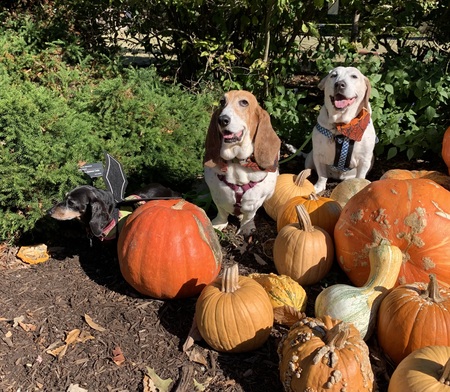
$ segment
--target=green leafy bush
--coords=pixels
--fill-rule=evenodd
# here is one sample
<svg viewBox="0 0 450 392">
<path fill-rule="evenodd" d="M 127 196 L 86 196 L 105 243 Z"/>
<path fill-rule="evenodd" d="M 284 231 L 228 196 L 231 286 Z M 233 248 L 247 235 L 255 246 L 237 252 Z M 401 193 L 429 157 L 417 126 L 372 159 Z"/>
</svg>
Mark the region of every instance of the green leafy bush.
<svg viewBox="0 0 450 392">
<path fill-rule="evenodd" d="M 105 150 L 122 163 L 129 179 L 129 191 L 149 182 L 158 181 L 182 191 L 202 173 L 202 161 L 204 140 L 209 122 L 212 98 L 208 94 L 196 95 L 185 92 L 179 86 L 163 84 L 153 68 L 139 70 L 129 69 L 121 73 L 113 71 L 114 66 L 106 69 L 104 78 L 99 69 L 82 63 L 71 66 L 64 62 L 56 45 L 49 45 L 48 49 L 35 54 L 24 42 L 22 36 L 8 33 L 8 44 L 0 49 L 0 145 L 0 241 L 18 239 L 23 232 L 31 230 L 48 208 L 74 186 L 89 182 L 78 169 L 82 163 L 102 161 Z M 101 180 L 96 185 L 103 186 Z"/>
</svg>

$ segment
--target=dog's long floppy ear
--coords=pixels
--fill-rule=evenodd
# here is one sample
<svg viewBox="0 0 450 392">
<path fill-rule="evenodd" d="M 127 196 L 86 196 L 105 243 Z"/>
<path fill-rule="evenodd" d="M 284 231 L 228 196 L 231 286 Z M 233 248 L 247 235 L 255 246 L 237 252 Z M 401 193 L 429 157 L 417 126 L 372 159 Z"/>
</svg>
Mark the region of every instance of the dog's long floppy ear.
<svg viewBox="0 0 450 392">
<path fill-rule="evenodd" d="M 112 216 L 108 213 L 106 205 L 101 201 L 97 201 L 91 204 L 92 214 L 91 219 L 89 222 L 89 226 L 91 231 L 93 235 L 97 237 L 101 236 L 103 230 L 108 224 L 112 220 Z"/>
<path fill-rule="evenodd" d="M 371 94 L 371 84 L 369 80 L 365 75 L 364 77 L 364 81 L 366 85 L 366 90 L 365 95 L 363 101 L 363 107 L 367 110 L 369 110 L 370 106 L 369 107 L 369 102 Z"/>
<path fill-rule="evenodd" d="M 101 236 L 103 230 L 113 218 L 113 213 L 115 201 L 113 195 L 109 192 L 93 188 L 90 196 L 91 218 L 89 224 L 90 229 L 93 235 L 97 237 Z"/>
<path fill-rule="evenodd" d="M 277 163 L 281 145 L 281 141 L 274 130 L 271 124 L 270 117 L 267 111 L 258 106 L 258 115 L 259 119 L 256 132 L 254 139 L 254 154 L 257 165 L 264 169 L 272 167 Z"/>
<path fill-rule="evenodd" d="M 222 136 L 219 130 L 218 119 L 220 112 L 218 108 L 212 115 L 205 141 L 205 154 L 203 162 L 205 166 L 212 167 L 216 166 L 220 161 L 220 152 L 222 141 Z"/>
</svg>

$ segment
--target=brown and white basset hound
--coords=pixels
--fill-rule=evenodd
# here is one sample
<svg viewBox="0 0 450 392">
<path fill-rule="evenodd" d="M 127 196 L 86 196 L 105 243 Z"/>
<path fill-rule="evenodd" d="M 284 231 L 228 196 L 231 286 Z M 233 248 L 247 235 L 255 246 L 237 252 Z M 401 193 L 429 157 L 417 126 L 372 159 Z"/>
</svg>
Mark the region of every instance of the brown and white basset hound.
<svg viewBox="0 0 450 392">
<path fill-rule="evenodd" d="M 213 113 L 206 138 L 204 164 L 205 180 L 210 190 L 212 198 L 218 210 L 218 215 L 212 221 L 214 227 L 219 230 L 223 230 L 227 226 L 229 215 L 239 216 L 240 221 L 240 228 L 238 232 L 244 235 L 248 235 L 255 229 L 254 218 L 256 212 L 263 202 L 273 194 L 278 174 L 278 164 L 281 141 L 272 127 L 269 114 L 259 105 L 255 96 L 249 92 L 240 90 L 226 92 L 220 101 L 220 107 Z"/>
</svg>

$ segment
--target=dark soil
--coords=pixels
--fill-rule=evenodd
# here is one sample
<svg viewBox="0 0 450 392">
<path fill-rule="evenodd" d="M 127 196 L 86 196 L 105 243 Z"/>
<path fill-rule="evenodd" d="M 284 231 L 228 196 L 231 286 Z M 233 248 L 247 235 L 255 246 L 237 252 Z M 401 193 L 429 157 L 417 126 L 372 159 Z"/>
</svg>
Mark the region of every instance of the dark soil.
<svg viewBox="0 0 450 392">
<path fill-rule="evenodd" d="M 91 245 L 76 222 L 61 222 L 59 236 L 48 241 L 51 259 L 38 265 L 27 265 L 16 258 L 17 247 L 0 246 L 0 391 L 152 391 L 147 376 L 152 368 L 160 378 L 173 380 L 167 391 L 209 391 L 282 392 L 282 386 L 279 380 L 277 346 L 286 328 L 276 325 L 268 341 L 261 349 L 245 354 L 234 355 L 217 353 L 201 341 L 196 342 L 187 352 L 183 352 L 183 345 L 189 333 L 194 313 L 196 298 L 166 301 L 145 298 L 131 288 L 123 279 L 120 273 L 114 245 L 95 242 Z M 261 209 L 256 218 L 257 233 L 246 241 L 235 234 L 236 226 L 232 220 L 222 240 L 225 265 L 237 262 L 243 275 L 253 272 L 276 272 L 271 257 L 271 242 L 276 236 L 275 223 Z M 385 162 L 377 161 L 368 179 L 374 180 L 391 167 L 447 171 L 438 156 L 429 160 L 411 162 L 401 160 Z M 368 342 L 379 391 L 386 391 L 389 377 L 393 370 L 384 357 L 374 337 Z M 306 288 L 309 300 L 306 314 L 313 316 L 314 299 L 324 285 L 347 282 L 345 275 L 336 266 L 321 283 Z M 81 331 L 79 338 L 73 341 L 56 357 L 48 352 L 63 346 L 69 333 L 75 330 Z M 285 167 L 285 171 L 298 172 L 302 163 L 294 159 Z M 329 190 L 337 184 L 330 183 Z"/>
</svg>

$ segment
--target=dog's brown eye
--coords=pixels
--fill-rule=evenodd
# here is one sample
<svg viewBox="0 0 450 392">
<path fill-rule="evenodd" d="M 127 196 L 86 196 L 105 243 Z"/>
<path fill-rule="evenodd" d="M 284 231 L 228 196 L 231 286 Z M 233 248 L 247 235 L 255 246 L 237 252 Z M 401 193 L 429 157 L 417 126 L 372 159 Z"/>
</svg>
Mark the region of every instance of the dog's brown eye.
<svg viewBox="0 0 450 392">
<path fill-rule="evenodd" d="M 351 77 L 355 79 L 359 78 L 358 77 L 356 74 L 352 74 Z"/>
<path fill-rule="evenodd" d="M 246 100 L 240 100 L 239 102 L 240 106 L 245 107 L 247 107 L 249 104 L 250 103 Z"/>
<path fill-rule="evenodd" d="M 221 107 L 225 106 L 226 101 L 225 98 L 221 98 L 223 99 L 220 99 L 219 104 L 220 102 L 220 106 L 223 106 Z"/>
</svg>

